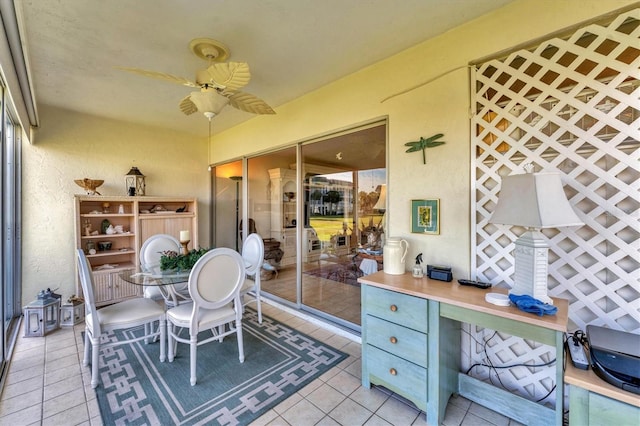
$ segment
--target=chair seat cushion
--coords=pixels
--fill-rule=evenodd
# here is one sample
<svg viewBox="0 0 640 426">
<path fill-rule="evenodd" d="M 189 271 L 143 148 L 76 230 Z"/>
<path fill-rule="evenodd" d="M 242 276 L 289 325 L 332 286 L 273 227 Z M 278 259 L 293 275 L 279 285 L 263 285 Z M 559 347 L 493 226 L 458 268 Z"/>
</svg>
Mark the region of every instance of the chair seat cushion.
<svg viewBox="0 0 640 426">
<path fill-rule="evenodd" d="M 200 310 L 201 316 L 198 323 L 198 328 L 201 330 L 226 322 L 234 321 L 236 314 L 232 303 L 222 308 L 215 310 Z M 167 320 L 179 327 L 189 327 L 193 308 L 193 303 L 186 303 L 170 309 L 167 312 Z"/>
<path fill-rule="evenodd" d="M 96 311 L 100 323 L 105 329 L 114 328 L 121 329 L 139 325 L 163 318 L 165 313 L 163 307 L 151 299 L 143 298 L 135 298 L 104 307 Z M 88 326 L 92 320 L 91 315 L 88 315 L 86 319 Z"/>
</svg>

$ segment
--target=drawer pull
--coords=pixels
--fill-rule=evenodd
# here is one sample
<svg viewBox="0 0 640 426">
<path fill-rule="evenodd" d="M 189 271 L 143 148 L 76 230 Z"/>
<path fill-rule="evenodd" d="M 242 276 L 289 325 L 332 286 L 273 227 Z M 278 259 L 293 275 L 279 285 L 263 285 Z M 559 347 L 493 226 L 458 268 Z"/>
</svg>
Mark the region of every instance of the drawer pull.
<svg viewBox="0 0 640 426">
<path fill-rule="evenodd" d="M 397 342 L 397 338 L 395 336 L 391 336 L 393 337 L 389 337 L 391 338 L 389 339 L 392 344 L 396 344 Z"/>
<path fill-rule="evenodd" d="M 391 305 L 390 308 L 391 311 L 396 312 L 398 308 L 397 307 L 396 305 Z"/>
<path fill-rule="evenodd" d="M 395 368 L 391 368 L 389 371 L 390 374 L 394 376 L 398 375 L 397 374 L 397 370 Z"/>
</svg>

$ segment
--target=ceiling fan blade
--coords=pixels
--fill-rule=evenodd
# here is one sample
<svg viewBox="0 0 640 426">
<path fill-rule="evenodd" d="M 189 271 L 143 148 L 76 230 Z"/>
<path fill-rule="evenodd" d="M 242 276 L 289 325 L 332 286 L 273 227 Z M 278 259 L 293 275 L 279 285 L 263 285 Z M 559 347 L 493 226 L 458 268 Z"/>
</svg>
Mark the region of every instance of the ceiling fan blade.
<svg viewBox="0 0 640 426">
<path fill-rule="evenodd" d="M 198 111 L 198 110 L 196 106 L 191 99 L 191 95 L 189 95 L 184 98 L 180 102 L 179 106 L 181 110 L 185 115 L 189 115 L 194 113 Z"/>
<path fill-rule="evenodd" d="M 230 101 L 230 105 L 243 111 L 258 114 L 275 114 L 275 111 L 264 101 L 254 95 L 237 91 L 239 92 L 227 93 L 223 94 L 228 97 Z"/>
<path fill-rule="evenodd" d="M 206 68 L 212 82 L 217 87 L 231 91 L 234 91 L 248 84 L 250 80 L 251 76 L 249 67 L 247 63 L 239 62 L 227 62 L 223 63 L 215 63 Z"/>
<path fill-rule="evenodd" d="M 136 68 L 122 67 L 115 67 L 118 69 L 140 75 L 147 77 L 158 79 L 190 87 L 199 87 L 199 86 L 187 79 L 169 74 L 160 72 L 145 70 Z"/>
</svg>

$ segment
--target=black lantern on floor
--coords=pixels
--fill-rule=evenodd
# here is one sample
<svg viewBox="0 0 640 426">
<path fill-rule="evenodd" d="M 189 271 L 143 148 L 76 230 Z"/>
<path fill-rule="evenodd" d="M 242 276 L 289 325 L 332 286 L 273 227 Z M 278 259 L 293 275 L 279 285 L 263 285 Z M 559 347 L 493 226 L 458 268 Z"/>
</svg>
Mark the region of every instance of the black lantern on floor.
<svg viewBox="0 0 640 426">
<path fill-rule="evenodd" d="M 131 167 L 131 168 L 125 177 L 125 186 L 128 196 L 134 196 L 136 195 L 141 196 L 145 196 L 145 177 L 137 167 Z"/>
</svg>

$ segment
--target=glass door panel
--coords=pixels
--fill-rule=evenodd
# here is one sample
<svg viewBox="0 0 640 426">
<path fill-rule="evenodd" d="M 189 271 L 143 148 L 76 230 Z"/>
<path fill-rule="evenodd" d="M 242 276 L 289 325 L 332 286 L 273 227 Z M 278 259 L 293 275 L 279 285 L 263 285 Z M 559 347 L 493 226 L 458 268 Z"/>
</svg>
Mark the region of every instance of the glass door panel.
<svg viewBox="0 0 640 426">
<path fill-rule="evenodd" d="M 381 263 L 367 260 L 363 266 L 363 250 L 381 248 L 381 235 L 384 228 L 384 209 L 376 208 L 378 200 L 384 205 L 381 193 L 386 181 L 386 125 L 373 127 L 303 145 L 301 149 L 303 199 L 299 200 L 303 203 L 301 270 L 301 287 L 302 303 L 304 307 L 349 324 L 360 326 L 360 286 L 356 280 L 365 274 L 383 268 Z"/>
<path fill-rule="evenodd" d="M 241 237 L 239 231 L 243 206 L 242 191 L 242 161 L 236 161 L 216 166 L 213 172 L 214 174 L 213 188 L 215 196 L 214 201 L 214 233 L 213 246 L 218 247 L 225 247 L 241 250 L 240 243 Z"/>
<path fill-rule="evenodd" d="M 297 214 L 296 153 L 296 148 L 293 147 L 247 159 L 248 190 L 247 219 L 247 232 L 257 232 L 263 238 L 265 245 L 265 260 L 261 273 L 261 290 L 282 301 L 297 306 L 299 302 L 296 269 L 297 258 L 296 229 L 298 223 Z"/>
</svg>

